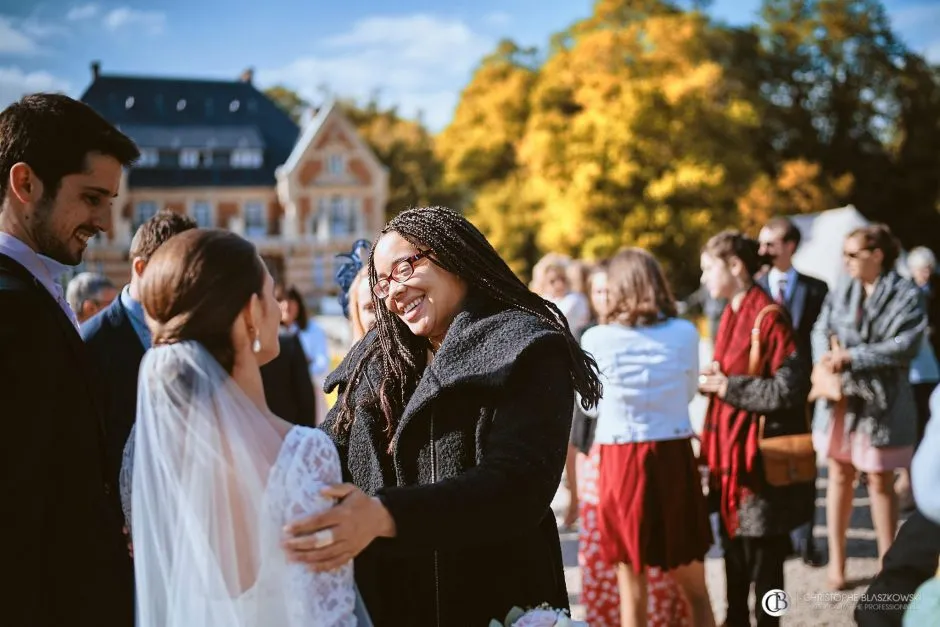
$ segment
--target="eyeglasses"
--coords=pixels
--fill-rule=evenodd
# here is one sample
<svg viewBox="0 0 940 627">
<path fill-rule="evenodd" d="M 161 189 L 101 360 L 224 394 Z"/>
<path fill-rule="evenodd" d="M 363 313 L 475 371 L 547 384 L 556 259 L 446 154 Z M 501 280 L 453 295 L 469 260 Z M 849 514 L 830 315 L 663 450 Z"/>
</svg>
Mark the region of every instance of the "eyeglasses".
<svg viewBox="0 0 940 627">
<path fill-rule="evenodd" d="M 379 278 L 372 290 L 376 297 L 380 299 L 385 299 L 389 295 L 390 289 L 390 279 L 400 284 L 407 282 L 414 275 L 414 264 L 431 254 L 432 250 L 418 251 L 418 253 L 408 258 L 398 261 L 393 267 L 389 278 Z"/>
<path fill-rule="evenodd" d="M 849 259 L 859 259 L 862 255 L 863 252 L 871 252 L 871 249 L 868 248 L 864 248 L 857 251 L 843 251 L 843 257 Z"/>
</svg>

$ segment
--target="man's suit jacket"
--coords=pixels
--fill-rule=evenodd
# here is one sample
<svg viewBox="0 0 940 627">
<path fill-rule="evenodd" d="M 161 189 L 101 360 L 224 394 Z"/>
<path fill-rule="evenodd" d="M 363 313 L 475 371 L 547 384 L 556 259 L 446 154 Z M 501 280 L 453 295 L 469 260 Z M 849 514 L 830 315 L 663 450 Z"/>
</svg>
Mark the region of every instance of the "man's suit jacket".
<svg viewBox="0 0 940 627">
<path fill-rule="evenodd" d="M 108 481 L 105 457 L 105 426 L 85 345 L 58 303 L 22 265 L 0 253 L 0 419 L 4 425 L 0 443 L 0 561 L 8 575 L 0 587 L 0 624 L 13 626 L 48 627 L 85 624 L 109 627 L 133 626 L 133 596 L 132 567 L 122 532 L 116 487 Z"/>
<path fill-rule="evenodd" d="M 824 281 L 798 272 L 796 284 L 786 305 L 790 316 L 800 350 L 811 361 L 811 335 L 812 329 L 819 315 L 828 292 L 828 286 Z M 769 272 L 760 278 L 758 282 L 764 290 L 774 298 L 769 285 Z"/>
<path fill-rule="evenodd" d="M 136 410 L 139 367 L 145 351 L 119 296 L 109 306 L 84 323 L 81 333 L 95 367 L 96 384 L 104 407 L 107 432 L 106 448 L 109 480 L 117 487 L 124 447 L 136 417 Z"/>
<path fill-rule="evenodd" d="M 314 391 L 308 368 L 307 359 L 299 339 L 295 333 L 282 330 L 279 334 L 280 355 L 261 368 L 266 400 L 269 408 L 275 415 L 294 424 L 309 426 L 314 426 L 316 411 Z"/>
</svg>

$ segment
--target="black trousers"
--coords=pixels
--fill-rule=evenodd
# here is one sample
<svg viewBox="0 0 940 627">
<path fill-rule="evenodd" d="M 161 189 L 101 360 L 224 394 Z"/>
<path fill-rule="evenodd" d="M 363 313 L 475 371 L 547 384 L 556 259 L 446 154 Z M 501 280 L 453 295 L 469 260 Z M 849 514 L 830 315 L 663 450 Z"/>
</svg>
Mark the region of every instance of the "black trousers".
<svg viewBox="0 0 940 627">
<path fill-rule="evenodd" d="M 883 560 L 883 568 L 868 588 L 870 603 L 861 598 L 855 608 L 854 617 L 859 627 L 902 627 L 904 611 L 890 603 L 888 608 L 876 602 L 878 594 L 897 595 L 907 595 L 915 593 L 919 586 L 935 575 L 940 554 L 940 526 L 925 517 L 919 512 L 914 512 L 901 527 L 895 539 Z"/>
<path fill-rule="evenodd" d="M 758 627 L 779 625 L 779 619 L 768 615 L 761 609 L 761 601 L 765 593 L 774 589 L 784 590 L 784 562 L 791 550 L 791 540 L 788 534 L 760 537 L 743 537 L 729 538 L 723 524 L 720 525 L 722 545 L 724 554 L 728 608 L 725 624 L 729 627 L 751 627 L 748 600 L 753 585 L 756 598 L 756 606 L 755 610 Z"/>
</svg>

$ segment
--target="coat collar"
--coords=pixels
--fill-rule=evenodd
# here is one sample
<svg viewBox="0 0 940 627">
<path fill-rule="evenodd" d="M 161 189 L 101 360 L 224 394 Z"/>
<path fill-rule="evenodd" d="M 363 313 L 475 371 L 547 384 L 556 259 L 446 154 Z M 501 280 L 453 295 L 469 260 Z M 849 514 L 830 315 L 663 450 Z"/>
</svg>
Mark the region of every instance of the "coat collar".
<svg viewBox="0 0 940 627">
<path fill-rule="evenodd" d="M 538 342 L 554 340 L 564 342 L 564 335 L 533 314 L 516 309 L 503 307 L 489 299 L 471 296 L 454 320 L 433 360 L 429 364 L 398 422 L 393 439 L 393 448 L 406 427 L 417 415 L 445 390 L 457 387 L 470 386 L 476 388 L 497 389 L 506 383 L 518 358 L 528 349 Z M 348 384 L 354 366 L 369 353 L 378 340 L 376 332 L 372 330 L 352 348 L 343 362 L 324 382 L 327 393 L 340 384 Z M 363 381 L 356 395 L 377 393 L 377 387 L 383 376 L 380 356 L 377 350 L 371 354 L 365 371 L 372 386 Z"/>
</svg>

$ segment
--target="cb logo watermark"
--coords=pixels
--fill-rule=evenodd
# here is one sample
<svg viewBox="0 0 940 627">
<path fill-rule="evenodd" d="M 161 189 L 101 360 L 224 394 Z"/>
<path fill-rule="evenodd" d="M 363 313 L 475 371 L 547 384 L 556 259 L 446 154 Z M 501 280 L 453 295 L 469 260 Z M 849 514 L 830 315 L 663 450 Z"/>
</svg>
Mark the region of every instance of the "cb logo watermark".
<svg viewBox="0 0 940 627">
<path fill-rule="evenodd" d="M 772 617 L 779 617 L 783 615 L 788 611 L 790 604 L 790 600 L 789 596 L 784 590 L 776 589 L 772 589 L 765 593 L 761 601 L 761 607 L 766 614 Z"/>
</svg>

